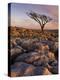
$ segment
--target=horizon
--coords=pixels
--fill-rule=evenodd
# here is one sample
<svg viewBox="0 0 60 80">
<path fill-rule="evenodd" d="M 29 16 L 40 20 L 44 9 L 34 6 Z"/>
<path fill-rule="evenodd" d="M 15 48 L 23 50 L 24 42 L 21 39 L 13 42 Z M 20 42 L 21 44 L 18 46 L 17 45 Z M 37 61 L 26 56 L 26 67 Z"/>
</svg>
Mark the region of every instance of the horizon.
<svg viewBox="0 0 60 80">
<path fill-rule="evenodd" d="M 8 26 L 10 27 L 14 27 L 22 29 L 26 29 L 35 30 L 41 30 L 41 27 L 40 29 L 36 28 L 38 29 L 32 28 L 28 28 L 20 26 L 21 27 L 15 26 Z M 43 29 L 46 30 L 59 30 L 57 29 Z"/>
</svg>

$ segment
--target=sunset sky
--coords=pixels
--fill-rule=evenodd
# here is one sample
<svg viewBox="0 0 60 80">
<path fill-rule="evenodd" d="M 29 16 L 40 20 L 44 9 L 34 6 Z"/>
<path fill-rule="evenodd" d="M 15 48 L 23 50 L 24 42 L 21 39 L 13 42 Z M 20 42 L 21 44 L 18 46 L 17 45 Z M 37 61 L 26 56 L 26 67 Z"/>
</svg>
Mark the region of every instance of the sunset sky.
<svg viewBox="0 0 60 80">
<path fill-rule="evenodd" d="M 26 28 L 39 29 L 40 29 L 40 25 L 35 21 L 28 16 L 27 16 L 26 12 L 30 12 L 31 10 L 39 14 L 43 14 L 48 16 L 52 18 L 54 20 L 50 22 L 45 25 L 45 29 L 58 29 L 58 6 L 48 5 L 42 5 L 38 4 L 40 5 L 34 4 L 26 4 L 16 3 L 12 3 L 11 6 L 11 26 L 23 27 Z M 9 9 L 9 8 L 8 7 L 8 9 Z"/>
</svg>

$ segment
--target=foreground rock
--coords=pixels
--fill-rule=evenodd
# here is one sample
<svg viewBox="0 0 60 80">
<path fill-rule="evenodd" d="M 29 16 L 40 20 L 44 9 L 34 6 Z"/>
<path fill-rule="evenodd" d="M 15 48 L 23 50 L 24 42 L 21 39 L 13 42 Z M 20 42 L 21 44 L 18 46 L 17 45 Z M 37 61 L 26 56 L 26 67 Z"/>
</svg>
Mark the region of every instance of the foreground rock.
<svg viewBox="0 0 60 80">
<path fill-rule="evenodd" d="M 25 72 L 28 68 L 28 67 L 32 67 L 32 65 L 27 64 L 23 62 L 19 62 L 15 63 L 15 64 L 11 66 L 11 72 L 15 72 L 16 74 L 16 76 L 23 76 Z M 12 74 L 11 73 L 11 75 L 12 75 Z M 14 75 L 13 74 L 13 76 L 14 76 Z"/>
<path fill-rule="evenodd" d="M 10 57 L 11 63 L 14 63 L 15 58 L 21 54 L 22 54 L 24 50 L 23 51 L 23 47 L 22 49 L 19 45 L 19 47 L 16 47 L 10 50 L 12 51 L 10 52 L 11 54 L 10 53 L 11 59 Z"/>
<path fill-rule="evenodd" d="M 42 75 L 46 75 L 57 74 L 58 72 L 58 62 L 57 64 L 58 58 L 57 60 L 58 56 L 57 57 L 58 53 L 57 55 L 58 48 L 58 45 L 56 41 L 56 43 L 51 41 L 52 40 L 47 41 L 49 40 L 41 41 L 37 39 L 23 39 L 17 38 L 14 43 L 14 46 L 11 46 L 11 74 L 12 78 L 14 76 L 27 76 Z"/>
<path fill-rule="evenodd" d="M 29 64 L 22 62 L 19 62 L 15 63 L 15 64 L 11 66 L 11 77 L 26 76 L 31 76 L 38 75 L 42 75 L 45 74 L 43 75 L 51 74 L 48 69 L 41 66 L 40 67 L 36 67 L 30 64 Z"/>
</svg>

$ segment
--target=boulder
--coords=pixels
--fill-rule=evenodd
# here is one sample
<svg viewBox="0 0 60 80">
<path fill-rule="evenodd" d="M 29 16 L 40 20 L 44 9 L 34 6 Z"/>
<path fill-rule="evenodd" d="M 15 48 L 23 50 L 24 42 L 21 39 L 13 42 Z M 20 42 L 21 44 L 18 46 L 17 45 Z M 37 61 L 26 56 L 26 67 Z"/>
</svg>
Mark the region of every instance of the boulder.
<svg viewBox="0 0 60 80">
<path fill-rule="evenodd" d="M 17 48 L 18 47 L 11 49 L 10 54 L 11 52 L 10 56 L 10 60 L 12 61 L 9 62 L 14 63 L 15 60 L 17 56 L 18 56 L 23 53 L 23 49 L 21 47 Z"/>
<path fill-rule="evenodd" d="M 29 75 L 29 76 L 33 74 L 34 65 L 33 67 L 32 65 L 22 62 L 16 62 L 15 64 L 11 66 L 11 76 L 24 76 Z M 13 72 L 14 72 L 14 73 L 13 74 Z"/>
<path fill-rule="evenodd" d="M 15 39 L 11 39 L 10 43 L 10 47 L 11 49 L 17 46 L 17 42 L 16 44 Z"/>
<path fill-rule="evenodd" d="M 17 57 L 15 61 L 17 62 L 22 61 L 28 63 L 32 63 L 37 60 L 40 59 L 40 54 L 36 52 L 31 52 L 29 53 L 24 53 L 21 55 Z"/>
<path fill-rule="evenodd" d="M 34 71 L 34 75 L 42 75 L 43 73 L 43 71 L 44 67 L 40 66 L 38 67 L 36 67 Z"/>
<path fill-rule="evenodd" d="M 55 42 L 54 49 L 54 54 L 57 61 L 58 59 L 58 42 Z"/>
<path fill-rule="evenodd" d="M 34 71 L 35 67 L 31 65 L 32 66 L 30 66 L 25 70 L 24 75 L 25 76 L 33 76 L 34 75 Z"/>
<path fill-rule="evenodd" d="M 25 53 L 22 54 L 17 57 L 16 56 L 15 62 L 19 62 L 23 61 L 24 62 L 26 58 L 27 58 L 29 54 Z"/>
<path fill-rule="evenodd" d="M 21 54 L 23 52 L 23 48 L 19 46 L 20 47 L 16 47 L 12 49 L 11 50 L 11 57 L 15 55 Z"/>
<path fill-rule="evenodd" d="M 43 67 L 47 66 L 47 64 L 49 60 L 47 56 L 43 55 L 39 57 L 41 58 L 40 59 L 36 61 L 35 60 L 33 64 L 36 66 L 45 66 Z"/>
<path fill-rule="evenodd" d="M 20 38 L 16 38 L 15 43 L 16 41 L 17 45 L 21 46 L 22 42 L 22 39 Z"/>
<path fill-rule="evenodd" d="M 52 69 L 51 67 L 51 72 L 54 74 L 58 74 L 58 62 L 55 60 L 51 65 Z"/>
<path fill-rule="evenodd" d="M 17 77 L 19 73 L 17 72 L 11 71 L 10 76 L 13 77 Z"/>
<path fill-rule="evenodd" d="M 36 48 L 36 43 L 37 41 L 30 39 L 28 40 L 26 40 L 22 42 L 21 47 L 29 52 L 32 51 L 34 51 Z"/>
<path fill-rule="evenodd" d="M 43 75 L 51 75 L 52 73 L 47 69 L 49 68 L 44 68 L 43 73 Z"/>
<path fill-rule="evenodd" d="M 37 60 L 40 59 L 40 54 L 36 52 L 30 52 L 28 56 L 25 60 L 25 62 L 30 63 L 32 63 Z"/>
<path fill-rule="evenodd" d="M 54 53 L 53 53 L 49 51 L 47 55 L 49 59 L 49 60 L 54 61 L 55 60 L 55 56 Z"/>
<path fill-rule="evenodd" d="M 54 46 L 54 42 L 53 41 L 45 40 L 46 41 L 41 41 L 41 43 L 49 46 L 49 50 L 52 51 L 53 51 Z"/>
<path fill-rule="evenodd" d="M 36 47 L 35 51 L 36 51 L 41 54 L 47 54 L 49 50 L 49 46 L 45 44 L 38 42 L 40 43 L 36 43 L 35 45 Z"/>
</svg>

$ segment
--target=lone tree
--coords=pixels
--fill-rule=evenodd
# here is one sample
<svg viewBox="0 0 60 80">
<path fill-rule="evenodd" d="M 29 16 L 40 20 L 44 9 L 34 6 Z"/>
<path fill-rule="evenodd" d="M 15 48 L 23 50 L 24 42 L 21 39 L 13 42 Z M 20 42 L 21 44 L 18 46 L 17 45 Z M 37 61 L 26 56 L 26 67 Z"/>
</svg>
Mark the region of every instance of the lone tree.
<svg viewBox="0 0 60 80">
<path fill-rule="evenodd" d="M 40 24 L 41 28 L 42 33 L 44 28 L 44 27 L 46 23 L 50 22 L 50 21 L 53 19 L 48 16 L 44 15 L 42 15 L 38 14 L 32 11 L 31 12 L 27 13 L 29 12 L 26 13 L 29 17 L 33 19 Z"/>
</svg>

